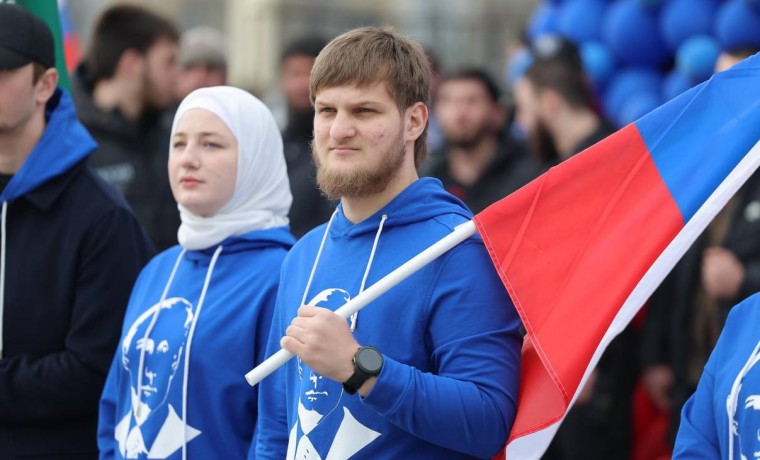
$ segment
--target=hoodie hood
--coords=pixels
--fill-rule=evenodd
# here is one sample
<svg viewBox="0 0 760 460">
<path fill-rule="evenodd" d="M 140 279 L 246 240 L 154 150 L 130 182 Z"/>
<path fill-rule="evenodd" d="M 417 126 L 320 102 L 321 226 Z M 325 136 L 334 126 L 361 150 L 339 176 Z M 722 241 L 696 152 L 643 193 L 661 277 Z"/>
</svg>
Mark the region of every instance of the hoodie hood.
<svg viewBox="0 0 760 460">
<path fill-rule="evenodd" d="M 338 207 L 338 211 L 330 227 L 330 236 L 335 237 L 341 236 L 352 237 L 376 232 L 383 216 L 387 216 L 384 226 L 388 228 L 424 221 L 446 214 L 453 214 L 461 216 L 467 220 L 472 219 L 472 213 L 462 201 L 445 191 L 440 180 L 424 176 L 410 185 L 385 206 L 374 214 L 360 222 L 355 224 L 348 220 L 343 212 L 342 203 Z"/>
<path fill-rule="evenodd" d="M 272 248 L 282 248 L 288 251 L 295 242 L 295 239 L 286 226 L 261 230 L 255 230 L 241 235 L 229 237 L 217 245 L 201 250 L 189 251 L 185 254 L 185 258 L 191 261 L 195 261 L 208 263 L 211 259 L 216 249 L 220 244 L 224 249 L 224 254 L 233 254 L 255 249 Z"/>
<path fill-rule="evenodd" d="M 90 153 L 96 149 L 97 145 L 83 125 L 78 121 L 72 99 L 65 90 L 58 88 L 46 106 L 47 124 L 42 136 L 23 164 L 19 171 L 15 174 L 3 192 L 0 196 L 0 201 L 8 202 L 18 198 L 68 171 L 74 166 L 87 158 Z"/>
</svg>

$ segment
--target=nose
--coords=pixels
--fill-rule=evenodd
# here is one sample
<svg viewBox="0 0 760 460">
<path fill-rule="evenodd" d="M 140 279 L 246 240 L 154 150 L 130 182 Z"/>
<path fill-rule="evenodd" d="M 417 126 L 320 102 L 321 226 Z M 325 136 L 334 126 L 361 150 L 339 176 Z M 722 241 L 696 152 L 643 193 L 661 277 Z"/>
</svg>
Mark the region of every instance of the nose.
<svg viewBox="0 0 760 460">
<path fill-rule="evenodd" d="M 338 111 L 332 121 L 330 128 L 330 137 L 338 142 L 351 138 L 356 135 L 356 130 L 353 118 L 344 111 Z"/>
<path fill-rule="evenodd" d="M 154 379 L 156 377 L 156 373 L 146 369 L 145 371 L 145 375 L 148 379 L 152 387 Z"/>
<path fill-rule="evenodd" d="M 180 163 L 183 168 L 188 169 L 197 169 L 200 165 L 200 153 L 198 147 L 193 143 L 189 143 L 180 154 Z"/>
</svg>

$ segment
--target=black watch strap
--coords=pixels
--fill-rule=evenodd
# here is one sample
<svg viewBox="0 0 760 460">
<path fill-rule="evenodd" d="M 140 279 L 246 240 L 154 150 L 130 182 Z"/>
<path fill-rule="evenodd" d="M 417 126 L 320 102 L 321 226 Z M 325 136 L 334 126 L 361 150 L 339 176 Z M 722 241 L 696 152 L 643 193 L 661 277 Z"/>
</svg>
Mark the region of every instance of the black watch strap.
<svg viewBox="0 0 760 460">
<path fill-rule="evenodd" d="M 355 394 L 362 385 L 370 378 L 378 376 L 382 368 L 383 360 L 382 355 L 377 348 L 370 346 L 365 346 L 359 348 L 352 359 L 354 366 L 354 372 L 350 378 L 343 383 L 343 387 L 347 394 Z"/>
</svg>

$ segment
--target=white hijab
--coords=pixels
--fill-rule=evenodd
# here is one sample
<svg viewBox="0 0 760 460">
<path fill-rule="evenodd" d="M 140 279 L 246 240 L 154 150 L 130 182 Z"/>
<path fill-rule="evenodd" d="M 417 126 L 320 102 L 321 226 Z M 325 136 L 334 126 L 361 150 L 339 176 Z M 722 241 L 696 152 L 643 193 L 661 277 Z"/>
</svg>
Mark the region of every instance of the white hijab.
<svg viewBox="0 0 760 460">
<path fill-rule="evenodd" d="M 233 87 L 219 86 L 195 90 L 182 101 L 174 118 L 171 134 L 173 138 L 179 120 L 188 110 L 201 108 L 212 112 L 224 121 L 238 141 L 238 162 L 236 179 L 233 196 L 214 216 L 204 217 L 193 214 L 182 205 L 178 205 L 181 219 L 178 235 L 179 244 L 190 250 L 205 249 L 214 246 L 230 236 L 240 235 L 252 231 L 288 225 L 288 215 L 292 200 L 284 157 L 282 138 L 272 113 L 261 101 L 247 92 Z"/>
</svg>

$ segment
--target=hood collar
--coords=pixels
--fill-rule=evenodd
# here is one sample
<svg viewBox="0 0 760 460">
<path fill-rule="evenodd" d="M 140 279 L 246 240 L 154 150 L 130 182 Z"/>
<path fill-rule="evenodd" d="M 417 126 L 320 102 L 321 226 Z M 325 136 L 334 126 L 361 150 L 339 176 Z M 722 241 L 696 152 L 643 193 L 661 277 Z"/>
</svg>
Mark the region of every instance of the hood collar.
<svg viewBox="0 0 760 460">
<path fill-rule="evenodd" d="M 426 220 L 445 214 L 457 214 L 467 219 L 472 219 L 472 213 L 462 201 L 445 191 L 441 183 L 437 178 L 423 177 L 412 183 L 385 206 L 369 217 L 355 224 L 348 220 L 343 212 L 342 203 L 338 207 L 338 212 L 330 229 L 330 236 L 335 237 L 342 236 L 351 237 L 376 232 L 383 215 L 387 215 L 387 220 L 384 224 L 386 228 L 390 228 Z"/>
<path fill-rule="evenodd" d="M 97 144 L 77 118 L 72 99 L 65 90 L 58 88 L 46 106 L 47 123 L 43 134 L 18 171 L 10 181 L 0 197 L 0 201 L 11 201 L 37 188 L 54 178 L 63 174 L 88 157 L 91 152 L 97 148 Z"/>
</svg>

